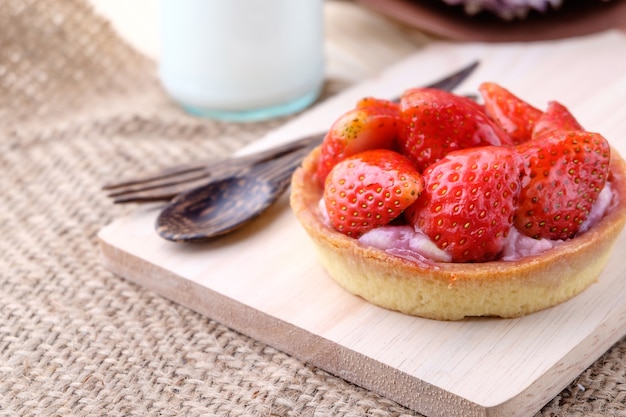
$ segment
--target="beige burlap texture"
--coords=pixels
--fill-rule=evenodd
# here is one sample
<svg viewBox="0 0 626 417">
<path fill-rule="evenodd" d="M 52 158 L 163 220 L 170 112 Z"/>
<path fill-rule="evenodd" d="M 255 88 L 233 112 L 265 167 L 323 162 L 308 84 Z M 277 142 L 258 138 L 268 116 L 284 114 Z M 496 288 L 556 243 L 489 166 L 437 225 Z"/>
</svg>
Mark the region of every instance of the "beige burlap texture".
<svg viewBox="0 0 626 417">
<path fill-rule="evenodd" d="M 2 0 L 0 4 L 0 416 L 380 416 L 418 415 L 410 410 L 251 339 L 108 272 L 100 263 L 96 234 L 100 228 L 135 208 L 112 205 L 100 190 L 102 183 L 125 173 L 143 173 L 159 166 L 227 155 L 285 120 L 243 125 L 196 119 L 185 115 L 164 97 L 156 79 L 155 65 L 121 41 L 109 25 L 78 0 Z M 626 340 L 619 342 L 540 411 L 539 416 L 626 416 Z"/>
</svg>

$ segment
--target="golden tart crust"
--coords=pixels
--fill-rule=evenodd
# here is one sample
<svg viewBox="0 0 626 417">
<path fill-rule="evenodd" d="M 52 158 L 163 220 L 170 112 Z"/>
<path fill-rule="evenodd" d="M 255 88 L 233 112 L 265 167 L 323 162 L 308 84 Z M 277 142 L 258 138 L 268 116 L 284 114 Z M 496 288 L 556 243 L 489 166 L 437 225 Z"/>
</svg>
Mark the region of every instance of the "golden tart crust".
<svg viewBox="0 0 626 417">
<path fill-rule="evenodd" d="M 290 201 L 293 211 L 316 247 L 319 261 L 331 277 L 346 290 L 378 306 L 412 315 L 439 320 L 459 320 L 465 317 L 478 316 L 518 317 L 559 304 L 577 295 L 595 282 L 608 261 L 612 248 L 626 221 L 626 163 L 613 148 L 610 171 L 613 193 L 618 202 L 591 230 L 538 255 L 528 256 L 516 261 L 497 261 L 482 263 L 418 263 L 394 256 L 382 250 L 362 245 L 359 241 L 341 234 L 322 222 L 319 207 L 323 191 L 314 178 L 320 148 L 316 148 L 307 157 L 293 175 Z"/>
</svg>

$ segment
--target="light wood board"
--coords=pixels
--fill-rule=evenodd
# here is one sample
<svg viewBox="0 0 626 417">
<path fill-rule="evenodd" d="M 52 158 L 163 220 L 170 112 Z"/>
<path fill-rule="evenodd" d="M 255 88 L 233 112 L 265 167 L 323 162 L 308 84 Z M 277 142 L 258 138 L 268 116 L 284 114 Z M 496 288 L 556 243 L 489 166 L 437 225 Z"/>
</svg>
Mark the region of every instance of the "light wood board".
<svg viewBox="0 0 626 417">
<path fill-rule="evenodd" d="M 376 307 L 340 289 L 318 265 L 311 243 L 289 209 L 286 196 L 276 206 L 245 230 L 206 244 L 174 244 L 158 237 L 152 228 L 159 208 L 142 206 L 133 214 L 104 227 L 99 234 L 104 265 L 115 273 L 147 287 L 168 298 L 341 377 L 430 416 L 522 416 L 536 412 L 626 333 L 626 273 L 626 234 L 621 235 L 608 266 L 596 284 L 572 300 L 554 308 L 517 319 L 482 318 L 453 322 L 441 322 L 411 317 Z M 623 156 L 626 150 L 626 36 L 618 32 L 607 32 L 590 37 L 535 44 L 462 44 L 437 43 L 399 63 L 375 79 L 355 87 L 313 109 L 246 149 L 251 151 L 307 133 L 322 130 L 364 94 L 390 98 L 411 85 L 422 85 L 477 58 L 482 65 L 457 91 L 461 93 L 474 92 L 481 81 L 497 81 L 540 108 L 555 98 L 570 108 L 588 130 L 601 131 Z"/>
</svg>

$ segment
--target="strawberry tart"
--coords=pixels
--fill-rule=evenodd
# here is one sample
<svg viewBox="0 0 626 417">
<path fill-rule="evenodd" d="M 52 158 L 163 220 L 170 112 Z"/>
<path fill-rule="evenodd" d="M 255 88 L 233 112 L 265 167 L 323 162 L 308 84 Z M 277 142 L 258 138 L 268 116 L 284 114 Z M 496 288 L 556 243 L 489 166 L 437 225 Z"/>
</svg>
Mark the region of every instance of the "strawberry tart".
<svg viewBox="0 0 626 417">
<path fill-rule="evenodd" d="M 399 103 L 376 98 L 364 98 L 334 122 L 320 147 L 311 152 L 292 178 L 291 207 L 315 245 L 320 263 L 338 284 L 375 305 L 412 315 L 441 320 L 457 320 L 474 316 L 518 317 L 554 306 L 579 294 L 597 280 L 626 221 L 626 164 L 600 133 L 586 131 L 566 107 L 554 100 L 541 111 L 496 83 L 486 82 L 480 85 L 481 103 L 451 93 L 428 88 L 406 90 Z"/>
</svg>

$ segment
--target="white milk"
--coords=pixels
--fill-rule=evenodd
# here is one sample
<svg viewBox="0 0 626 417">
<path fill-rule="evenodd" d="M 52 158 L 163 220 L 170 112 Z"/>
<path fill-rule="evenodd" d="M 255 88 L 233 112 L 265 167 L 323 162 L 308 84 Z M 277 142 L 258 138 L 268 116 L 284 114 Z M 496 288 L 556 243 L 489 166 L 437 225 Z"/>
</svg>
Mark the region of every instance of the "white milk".
<svg viewBox="0 0 626 417">
<path fill-rule="evenodd" d="M 166 92 L 187 111 L 196 115 L 236 121 L 257 120 L 280 116 L 301 110 L 313 102 L 319 95 L 324 77 L 323 41 L 323 0 L 160 0 L 161 35 L 159 75 Z"/>
</svg>

